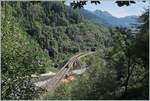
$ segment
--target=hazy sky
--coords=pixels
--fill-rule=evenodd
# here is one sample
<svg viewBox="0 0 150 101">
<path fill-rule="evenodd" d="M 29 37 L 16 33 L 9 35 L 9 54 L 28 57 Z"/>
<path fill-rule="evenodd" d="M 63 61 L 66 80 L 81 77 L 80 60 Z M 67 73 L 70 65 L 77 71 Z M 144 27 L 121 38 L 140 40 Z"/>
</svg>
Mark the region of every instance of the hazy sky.
<svg viewBox="0 0 150 101">
<path fill-rule="evenodd" d="M 111 14 L 116 17 L 121 17 L 133 15 L 141 15 L 145 8 L 148 8 L 148 2 L 144 3 L 143 4 L 142 0 L 136 0 L 139 1 L 135 3 L 137 4 L 131 4 L 131 6 L 123 6 L 121 7 L 117 6 L 116 2 L 115 4 L 115 0 L 102 0 L 101 4 L 96 5 L 94 4 L 89 3 L 91 2 L 87 2 L 87 5 L 84 5 L 84 8 L 90 11 L 100 10 L 103 11 L 107 11 Z M 69 1 L 67 1 L 66 4 L 69 4 Z"/>
</svg>

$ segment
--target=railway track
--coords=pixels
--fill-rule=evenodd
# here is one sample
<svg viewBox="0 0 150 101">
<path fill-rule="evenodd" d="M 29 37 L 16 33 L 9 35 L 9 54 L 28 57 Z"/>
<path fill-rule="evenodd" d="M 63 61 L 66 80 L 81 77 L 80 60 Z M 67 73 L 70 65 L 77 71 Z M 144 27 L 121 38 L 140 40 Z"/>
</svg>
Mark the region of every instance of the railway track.
<svg viewBox="0 0 150 101">
<path fill-rule="evenodd" d="M 49 91 L 55 89 L 59 84 L 62 79 L 64 79 L 64 78 L 69 72 L 72 67 L 73 69 L 73 64 L 76 60 L 76 59 L 82 55 L 84 53 L 79 53 L 70 58 L 67 62 L 59 71 L 60 72 L 57 72 L 55 76 L 49 79 L 45 82 L 46 83 L 42 85 L 42 88 L 46 88 L 48 92 Z"/>
<path fill-rule="evenodd" d="M 89 54 L 90 53 L 91 54 L 93 52 L 89 52 L 87 53 L 78 53 L 69 59 L 65 65 L 57 72 L 55 76 L 47 80 L 43 83 L 44 84 L 40 86 L 43 88 L 46 88 L 47 91 L 49 91 L 53 90 L 60 84 L 61 80 L 65 78 L 65 77 L 71 70 L 72 68 L 73 70 L 73 65 L 75 61 L 76 61 L 80 58 L 84 56 Z"/>
</svg>

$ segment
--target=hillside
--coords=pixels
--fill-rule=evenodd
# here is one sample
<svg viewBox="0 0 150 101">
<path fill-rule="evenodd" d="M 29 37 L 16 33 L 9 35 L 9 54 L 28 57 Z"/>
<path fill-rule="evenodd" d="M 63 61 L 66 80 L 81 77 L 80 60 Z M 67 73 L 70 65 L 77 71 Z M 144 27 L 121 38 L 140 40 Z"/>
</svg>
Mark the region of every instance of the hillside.
<svg viewBox="0 0 150 101">
<path fill-rule="evenodd" d="M 104 46 L 105 41 L 107 41 L 107 37 L 109 36 L 109 32 L 107 28 L 103 27 L 99 27 L 93 24 L 86 21 L 72 9 L 65 6 L 64 5 L 63 3 L 59 2 L 45 2 L 39 3 L 33 4 L 35 3 L 28 3 L 23 2 L 19 3 L 14 3 L 13 5 L 9 5 L 13 10 L 13 14 L 12 14 L 18 21 L 21 25 L 23 30 L 34 39 L 36 40 L 42 49 L 47 51 L 50 57 L 55 62 L 59 62 L 61 58 L 63 62 L 68 56 L 69 55 L 73 54 L 81 50 L 86 50 L 87 48 L 96 47 L 100 47 Z M 25 6 L 26 4 L 26 8 L 22 8 Z"/>
</svg>

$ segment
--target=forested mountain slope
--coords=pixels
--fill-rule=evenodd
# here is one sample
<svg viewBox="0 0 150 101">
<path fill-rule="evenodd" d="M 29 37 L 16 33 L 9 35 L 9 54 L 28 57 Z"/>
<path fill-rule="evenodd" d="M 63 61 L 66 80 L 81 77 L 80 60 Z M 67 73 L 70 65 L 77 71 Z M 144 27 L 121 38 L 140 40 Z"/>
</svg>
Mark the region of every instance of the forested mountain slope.
<svg viewBox="0 0 150 101">
<path fill-rule="evenodd" d="M 14 2 L 8 4 L 9 8 L 12 9 L 12 16 L 16 18 L 21 25 L 22 29 L 34 39 L 35 39 L 43 50 L 46 50 L 49 55 L 53 60 L 58 62 L 60 59 L 64 59 L 67 55 L 75 53 L 81 49 L 82 50 L 83 50 L 90 47 L 104 46 L 104 44 L 106 44 L 108 40 L 109 32 L 107 28 L 101 26 L 101 27 L 95 25 L 86 21 L 72 9 L 65 6 L 63 3 L 59 2 L 43 2 L 39 3 L 29 2 Z"/>
</svg>

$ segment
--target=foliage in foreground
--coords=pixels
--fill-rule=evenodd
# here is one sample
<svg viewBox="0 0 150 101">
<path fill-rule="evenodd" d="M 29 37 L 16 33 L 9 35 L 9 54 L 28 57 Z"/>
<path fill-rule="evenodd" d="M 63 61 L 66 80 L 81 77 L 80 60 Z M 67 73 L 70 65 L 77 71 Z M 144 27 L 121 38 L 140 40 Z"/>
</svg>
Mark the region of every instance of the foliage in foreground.
<svg viewBox="0 0 150 101">
<path fill-rule="evenodd" d="M 49 58 L 49 57 L 39 46 L 35 40 L 32 40 L 30 36 L 29 36 L 24 32 L 20 29 L 18 24 L 14 18 L 10 16 L 7 16 L 6 18 L 2 20 L 2 58 L 1 56 L 2 62 L 1 66 L 2 78 L 2 82 L 1 86 L 2 90 L 2 99 L 31 99 L 35 96 L 39 96 L 37 92 L 41 92 L 41 90 L 38 91 L 39 88 L 34 88 L 36 87 L 32 84 L 31 77 L 32 74 L 37 74 L 46 72 L 46 70 L 52 70 L 53 66 L 52 62 Z"/>
</svg>

